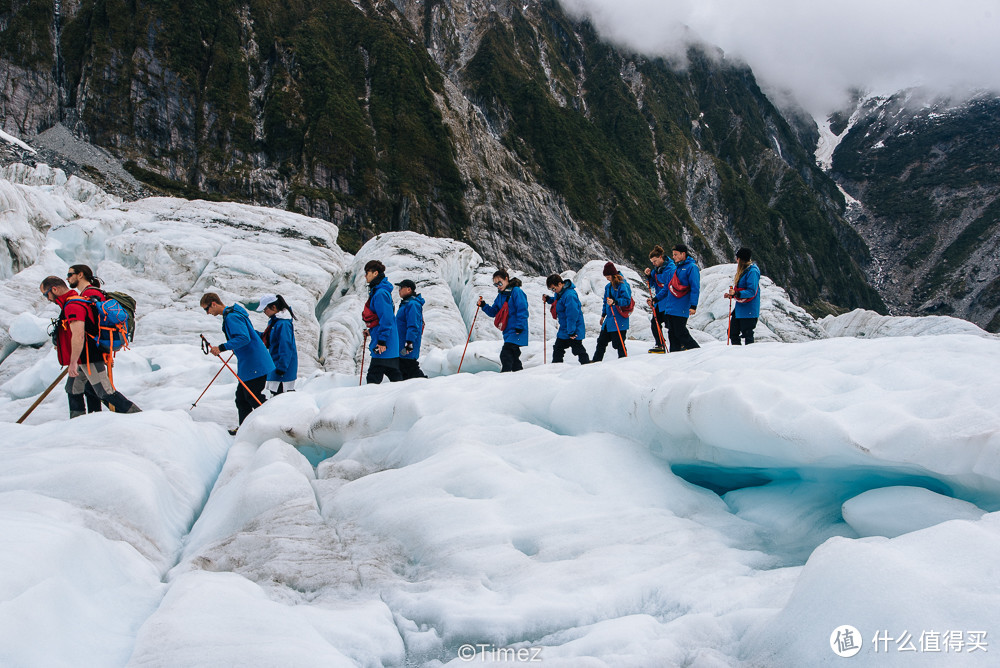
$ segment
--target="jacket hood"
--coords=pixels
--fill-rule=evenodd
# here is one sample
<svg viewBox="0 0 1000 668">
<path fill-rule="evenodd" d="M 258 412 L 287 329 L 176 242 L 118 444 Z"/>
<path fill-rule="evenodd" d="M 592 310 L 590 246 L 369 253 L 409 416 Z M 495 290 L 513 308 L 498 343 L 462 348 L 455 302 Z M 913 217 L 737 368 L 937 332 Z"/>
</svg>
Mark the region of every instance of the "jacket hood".
<svg viewBox="0 0 1000 668">
<path fill-rule="evenodd" d="M 422 306 L 425 304 L 425 300 L 420 294 L 414 294 L 409 297 L 402 300 L 404 304 L 405 303 L 411 301 L 412 301 Z"/>
<path fill-rule="evenodd" d="M 394 286 L 392 284 L 384 275 L 381 275 L 381 280 L 375 280 L 368 285 L 370 294 L 374 294 L 375 290 L 387 290 L 391 294 Z"/>
</svg>

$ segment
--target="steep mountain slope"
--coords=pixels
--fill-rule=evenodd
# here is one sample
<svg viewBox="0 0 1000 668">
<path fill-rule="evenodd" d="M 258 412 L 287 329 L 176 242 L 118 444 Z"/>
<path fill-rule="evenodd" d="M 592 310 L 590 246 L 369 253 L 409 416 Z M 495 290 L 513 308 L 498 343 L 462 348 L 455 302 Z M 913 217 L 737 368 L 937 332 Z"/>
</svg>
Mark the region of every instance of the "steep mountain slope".
<svg viewBox="0 0 1000 668">
<path fill-rule="evenodd" d="M 15 1 L 0 5 L 0 97 L 4 128 L 27 138 L 60 121 L 120 158 L 135 177 L 169 194 L 234 199 L 288 208 L 336 222 L 341 245 L 352 252 L 379 231 L 410 230 L 467 241 L 492 261 L 547 272 L 588 257 L 642 260 L 651 245 L 686 240 L 707 264 L 729 259 L 737 246 L 752 245 L 764 270 L 816 313 L 838 306 L 885 309 L 860 267 L 869 261 L 864 244 L 839 215 L 843 198 L 756 84 L 750 71 L 715 54 L 691 51 L 686 67 L 627 54 L 601 41 L 588 24 L 571 21 L 556 2 L 487 2 L 303 0 L 279 4 L 269 0 L 174 3 L 83 0 L 46 7 Z"/>
<path fill-rule="evenodd" d="M 941 100 L 925 101 L 913 90 L 888 98 L 865 98 L 852 114 L 842 114 L 830 128 L 841 138 L 832 157 L 832 175 L 857 202 L 850 208 L 849 219 L 871 248 L 878 271 L 873 277 L 887 303 L 899 312 L 917 314 L 949 314 L 968 319 L 993 332 L 1000 331 L 1000 165 L 1000 99 L 985 96 L 957 106 Z"/>
</svg>

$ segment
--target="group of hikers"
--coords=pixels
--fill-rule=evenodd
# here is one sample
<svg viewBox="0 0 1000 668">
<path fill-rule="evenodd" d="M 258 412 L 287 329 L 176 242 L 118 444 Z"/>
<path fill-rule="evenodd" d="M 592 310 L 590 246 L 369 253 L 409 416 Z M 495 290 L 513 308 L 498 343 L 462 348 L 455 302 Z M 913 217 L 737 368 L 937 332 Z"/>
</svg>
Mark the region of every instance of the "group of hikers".
<svg viewBox="0 0 1000 668">
<path fill-rule="evenodd" d="M 128 298 L 126 294 L 105 292 L 89 266 L 72 265 L 65 279 L 50 275 L 39 286 L 46 299 L 60 307 L 60 317 L 54 321 L 53 338 L 60 364 L 68 368 L 67 391 L 71 418 L 101 410 L 102 402 L 116 412 L 140 412 L 137 406 L 114 388 L 111 372 L 115 347 L 103 338 L 105 305 Z M 226 306 L 218 294 L 210 291 L 201 297 L 200 305 L 208 315 L 221 316 L 225 342 L 215 345 L 203 341 L 204 352 L 220 357 L 230 351 L 225 367 L 235 355 L 237 384 L 235 400 L 240 424 L 271 395 L 294 391 L 298 364 L 292 308 L 280 294 L 262 294 L 255 310 L 270 318 L 263 332 L 256 331 L 245 308 L 237 303 Z M 365 378 L 369 384 L 426 377 L 419 365 L 424 303 L 413 280 L 406 279 L 396 284 L 400 299 L 399 309 L 394 309 L 392 284 L 381 261 L 371 260 L 363 267 L 369 294 L 362 313 L 371 361 Z M 552 294 L 542 296 L 559 325 L 552 351 L 552 363 L 563 363 L 567 348 L 584 364 L 602 361 L 609 344 L 623 357 L 628 355 L 625 341 L 635 303 L 629 283 L 610 260 L 604 267 L 605 286 L 599 334 L 592 360 L 583 344 L 586 334 L 582 305 L 573 282 L 553 273 L 545 281 Z M 688 318 L 696 313 L 700 292 L 700 272 L 685 244 L 676 244 L 668 255 L 659 245 L 649 252 L 650 267 L 645 269 L 654 345 L 648 352 L 656 354 L 699 348 L 687 327 Z M 491 305 L 480 296 L 476 304 L 504 334 L 500 358 L 502 373 L 522 370 L 521 348 L 528 344 L 528 303 L 520 281 L 501 268 L 492 275 L 497 294 Z M 730 315 L 729 340 L 733 345 L 752 344 L 760 307 L 760 272 L 747 247 L 737 251 L 737 272 L 724 297 L 737 301 Z M 129 336 L 121 325 L 120 343 Z"/>
</svg>

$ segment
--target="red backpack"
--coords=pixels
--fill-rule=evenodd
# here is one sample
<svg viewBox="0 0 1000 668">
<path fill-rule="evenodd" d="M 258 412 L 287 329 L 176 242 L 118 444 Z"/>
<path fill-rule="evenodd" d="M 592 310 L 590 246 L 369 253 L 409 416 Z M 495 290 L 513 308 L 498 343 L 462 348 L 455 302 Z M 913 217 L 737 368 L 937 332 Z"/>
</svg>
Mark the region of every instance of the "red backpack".
<svg viewBox="0 0 1000 668">
<path fill-rule="evenodd" d="M 620 317 L 625 318 L 629 318 L 633 311 L 635 307 L 635 301 L 631 297 L 628 305 L 624 307 L 618 306 L 616 303 L 615 307 Z"/>
<path fill-rule="evenodd" d="M 668 284 L 668 289 L 673 296 L 679 298 L 687 295 L 690 291 L 690 285 L 685 285 L 680 282 L 677 273 L 675 273 Z"/>
<path fill-rule="evenodd" d="M 508 304 L 505 300 L 505 302 L 498 312 L 494 319 L 494 324 L 498 329 L 503 330 L 506 328 L 509 316 L 509 311 Z"/>
<path fill-rule="evenodd" d="M 558 320 L 557 311 L 557 304 L 558 298 L 554 296 L 550 310 L 552 318 Z"/>
<path fill-rule="evenodd" d="M 370 303 L 371 297 L 369 297 L 365 304 L 362 315 L 365 324 L 367 328 L 372 329 L 379 325 L 379 317 L 370 307 Z"/>
</svg>

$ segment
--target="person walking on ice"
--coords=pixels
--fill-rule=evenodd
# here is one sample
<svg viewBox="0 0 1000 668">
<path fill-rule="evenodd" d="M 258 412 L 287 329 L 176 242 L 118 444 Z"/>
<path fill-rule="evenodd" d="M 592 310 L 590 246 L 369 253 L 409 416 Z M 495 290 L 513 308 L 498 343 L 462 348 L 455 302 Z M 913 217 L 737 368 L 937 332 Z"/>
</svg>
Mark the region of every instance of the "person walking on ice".
<svg viewBox="0 0 1000 668">
<path fill-rule="evenodd" d="M 676 268 L 667 286 L 668 294 L 665 304 L 665 312 L 667 317 L 670 352 L 700 348 L 699 344 L 695 341 L 687 327 L 687 319 L 696 313 L 700 288 L 700 272 L 694 260 L 689 255 L 685 244 L 676 244 L 671 251 Z"/>
<path fill-rule="evenodd" d="M 92 270 L 88 265 L 76 264 L 69 267 L 66 280 L 70 288 L 74 290 L 85 299 L 94 299 L 100 301 L 107 299 L 105 293 L 100 289 L 101 281 L 94 275 Z M 85 395 L 87 413 L 100 412 L 102 404 L 91 385 L 87 384 Z"/>
<path fill-rule="evenodd" d="M 494 317 L 494 323 L 497 328 L 502 330 L 504 343 L 500 354 L 501 372 L 512 372 L 522 370 L 523 366 L 520 359 L 521 347 L 528 345 L 528 310 L 527 299 L 521 287 L 521 281 L 516 278 L 510 278 L 507 271 L 500 269 L 493 274 L 493 285 L 497 288 L 498 294 L 492 305 L 487 305 L 480 295 L 477 304 L 488 316 Z"/>
<path fill-rule="evenodd" d="M 140 413 L 139 407 L 114 388 L 109 375 L 104 353 L 96 342 L 98 334 L 98 321 L 94 306 L 73 290 L 59 277 L 49 276 L 44 279 L 39 288 L 46 299 L 60 307 L 60 314 L 55 323 L 54 341 L 60 365 L 68 367 L 68 379 L 65 387 L 68 397 L 70 419 L 86 414 L 85 392 L 89 390 L 102 402 L 118 413 Z"/>
<path fill-rule="evenodd" d="M 674 261 L 666 257 L 664 249 L 657 244 L 649 253 L 649 259 L 654 268 L 645 268 L 645 271 L 652 295 L 646 300 L 653 313 L 651 324 L 654 340 L 654 347 L 647 352 L 655 354 L 662 354 L 667 352 L 661 325 L 668 326 L 669 320 L 666 313 L 666 302 L 669 294 L 668 285 L 672 278 L 676 269 Z"/>
<path fill-rule="evenodd" d="M 294 312 L 281 295 L 267 294 L 260 298 L 256 311 L 261 312 L 270 319 L 261 337 L 270 354 L 275 367 L 267 376 L 265 388 L 273 396 L 286 392 L 294 391 L 297 374 L 298 361 L 293 322 Z"/>
<path fill-rule="evenodd" d="M 372 359 L 366 377 L 367 384 L 379 384 L 385 376 L 392 382 L 404 380 L 400 370 L 399 353 L 399 342 L 392 297 L 393 285 L 385 276 L 386 269 L 383 263 L 377 260 L 371 260 L 364 266 L 365 276 L 369 291 L 369 298 L 363 310 L 363 318 L 370 335 L 369 349 Z"/>
<path fill-rule="evenodd" d="M 404 380 L 415 378 L 427 378 L 419 366 L 419 357 L 424 323 L 423 314 L 424 298 L 416 292 L 416 283 L 409 279 L 405 279 L 396 285 L 401 301 L 396 316 L 396 324 L 398 339 L 403 343 L 400 353 L 399 363 L 402 376 Z"/>
<path fill-rule="evenodd" d="M 617 350 L 619 359 L 627 356 L 627 350 L 624 343 L 629 326 L 629 316 L 634 306 L 630 286 L 612 262 L 607 262 L 604 267 L 603 273 L 608 282 L 605 287 L 601 319 L 601 329 L 597 342 L 593 362 L 603 361 L 606 349 L 609 343 Z"/>
<path fill-rule="evenodd" d="M 737 302 L 733 310 L 729 329 L 730 341 L 733 345 L 741 345 L 741 340 L 747 345 L 754 343 L 754 332 L 760 313 L 760 271 L 756 263 L 751 261 L 751 252 L 750 248 L 742 247 L 737 253 L 737 269 L 733 284 L 724 296 Z"/>
<path fill-rule="evenodd" d="M 581 364 L 588 364 L 591 360 L 582 342 L 586 336 L 586 331 L 581 302 L 572 281 L 564 281 L 558 273 L 547 276 L 546 287 L 554 292 L 554 298 L 543 294 L 543 300 L 546 304 L 554 302 L 559 327 L 553 347 L 552 363 L 563 363 L 566 349 L 570 348 Z"/>
<path fill-rule="evenodd" d="M 238 413 L 238 425 L 242 424 L 252 411 L 266 400 L 263 393 L 268 376 L 275 368 L 270 354 L 251 322 L 247 311 L 242 305 L 235 303 L 231 306 L 225 306 L 218 294 L 210 292 L 203 295 L 199 303 L 208 315 L 223 317 L 222 329 L 227 341 L 217 346 L 211 344 L 209 351 L 218 358 L 225 351 L 230 350 L 237 356 L 237 372 L 238 380 L 235 395 L 235 401 Z M 231 434 L 236 434 L 237 428 L 229 430 Z"/>
</svg>

